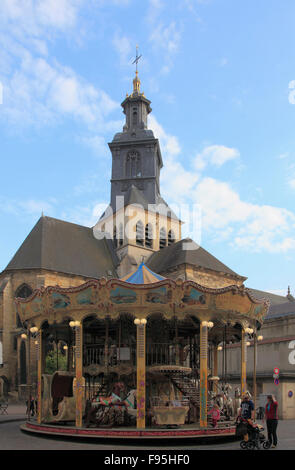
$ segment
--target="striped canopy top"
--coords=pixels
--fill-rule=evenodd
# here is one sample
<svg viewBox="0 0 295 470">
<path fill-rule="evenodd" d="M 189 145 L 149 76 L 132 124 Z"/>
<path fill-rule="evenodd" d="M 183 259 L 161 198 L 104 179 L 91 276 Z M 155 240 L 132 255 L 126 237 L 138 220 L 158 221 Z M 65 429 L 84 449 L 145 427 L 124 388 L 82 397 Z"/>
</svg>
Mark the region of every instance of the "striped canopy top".
<svg viewBox="0 0 295 470">
<path fill-rule="evenodd" d="M 165 278 L 157 274 L 152 271 L 143 263 L 141 263 L 137 269 L 133 272 L 128 274 L 122 278 L 120 279 L 124 281 L 135 284 L 148 284 L 157 282 L 161 280 L 164 280 Z"/>
</svg>

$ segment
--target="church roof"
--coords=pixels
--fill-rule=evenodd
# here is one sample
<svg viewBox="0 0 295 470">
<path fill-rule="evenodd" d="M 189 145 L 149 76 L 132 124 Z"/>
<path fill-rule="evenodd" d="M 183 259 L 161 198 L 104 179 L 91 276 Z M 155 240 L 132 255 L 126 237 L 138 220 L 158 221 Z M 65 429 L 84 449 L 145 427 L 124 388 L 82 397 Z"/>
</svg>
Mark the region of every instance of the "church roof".
<svg viewBox="0 0 295 470">
<path fill-rule="evenodd" d="M 112 241 L 104 238 L 101 240 L 96 239 L 91 228 L 67 222 L 46 216 L 42 216 L 36 224 L 5 269 L 4 271 L 30 269 L 43 269 L 93 278 L 108 277 L 116 277 L 116 268 L 118 264 L 118 260 L 113 248 Z"/>
<path fill-rule="evenodd" d="M 143 263 L 141 263 L 137 269 L 132 273 L 130 273 L 122 278 L 120 279 L 126 282 L 127 282 L 135 284 L 148 284 L 160 281 L 160 280 L 164 280 L 165 278 L 157 274 L 152 271 Z"/>
<path fill-rule="evenodd" d="M 150 268 L 159 272 L 165 272 L 182 264 L 188 264 L 224 273 L 236 277 L 238 277 L 244 280 L 246 279 L 233 271 L 208 252 L 189 238 L 187 238 L 174 243 L 151 255 L 147 263 Z"/>
<path fill-rule="evenodd" d="M 283 296 L 260 290 L 249 288 L 248 289 L 253 296 L 258 299 L 265 298 L 270 301 L 271 308 L 272 307 L 276 305 L 286 304 L 290 303 L 290 302 L 287 296 Z"/>
</svg>

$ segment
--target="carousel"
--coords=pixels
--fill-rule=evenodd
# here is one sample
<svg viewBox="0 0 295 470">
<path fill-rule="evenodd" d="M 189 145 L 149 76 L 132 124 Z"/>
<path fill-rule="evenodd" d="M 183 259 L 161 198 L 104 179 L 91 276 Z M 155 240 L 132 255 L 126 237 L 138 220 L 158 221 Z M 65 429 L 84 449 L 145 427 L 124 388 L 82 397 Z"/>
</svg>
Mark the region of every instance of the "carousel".
<svg viewBox="0 0 295 470">
<path fill-rule="evenodd" d="M 73 288 L 48 287 L 35 290 L 28 299 L 16 299 L 17 310 L 21 320 L 34 339 L 37 351 L 37 395 L 38 411 L 36 421 L 29 420 L 23 427 L 25 431 L 75 436 L 148 438 L 213 436 L 234 434 L 234 408 L 224 370 L 226 366 L 225 353 L 227 345 L 240 342 L 241 373 L 240 394 L 246 393 L 246 364 L 247 334 L 259 329 L 269 306 L 266 300 L 253 298 L 245 287 L 231 286 L 219 289 L 207 288 L 192 281 L 174 280 L 159 276 L 142 263 L 137 270 L 121 279 L 107 279 L 92 280 Z M 45 365 L 53 340 L 63 356 L 63 369 L 57 363 L 55 372 L 47 373 Z M 217 406 L 220 411 L 220 420 L 212 423 L 212 409 Z M 218 357 L 222 365 L 222 373 L 218 377 Z"/>
</svg>

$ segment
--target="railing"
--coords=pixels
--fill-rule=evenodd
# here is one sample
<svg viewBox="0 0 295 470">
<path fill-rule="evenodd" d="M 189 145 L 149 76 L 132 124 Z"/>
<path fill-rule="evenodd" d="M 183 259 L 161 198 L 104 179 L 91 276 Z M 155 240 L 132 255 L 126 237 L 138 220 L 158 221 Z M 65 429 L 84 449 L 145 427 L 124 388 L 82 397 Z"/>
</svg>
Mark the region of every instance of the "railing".
<svg viewBox="0 0 295 470">
<path fill-rule="evenodd" d="M 128 347 L 121 346 L 120 348 L 113 345 L 109 346 L 107 356 L 108 366 L 115 366 L 121 363 L 127 363 L 136 364 L 136 346 Z M 84 348 L 83 365 L 86 367 L 92 364 L 105 365 L 105 346 L 101 345 L 85 345 Z"/>
<path fill-rule="evenodd" d="M 161 365 L 178 365 L 192 367 L 192 363 L 195 363 L 193 359 L 193 348 L 188 345 L 184 347 L 179 345 L 168 343 L 146 343 L 146 366 Z M 136 345 L 129 347 L 122 346 L 120 348 L 114 345 L 108 347 L 108 365 L 115 366 L 121 363 L 127 363 L 136 365 Z M 86 367 L 92 364 L 105 365 L 105 345 L 85 345 L 83 363 Z"/>
<path fill-rule="evenodd" d="M 100 346 L 85 346 L 84 349 L 83 364 L 84 366 L 88 366 L 91 364 L 104 365 L 105 350 L 104 346 L 98 345 Z"/>
</svg>

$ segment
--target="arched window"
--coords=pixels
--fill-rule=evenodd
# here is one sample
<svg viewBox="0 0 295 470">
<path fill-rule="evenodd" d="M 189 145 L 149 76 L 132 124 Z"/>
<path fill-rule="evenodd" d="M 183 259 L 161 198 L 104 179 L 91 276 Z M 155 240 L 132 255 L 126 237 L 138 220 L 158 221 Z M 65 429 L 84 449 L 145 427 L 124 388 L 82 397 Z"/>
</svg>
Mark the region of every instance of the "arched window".
<svg viewBox="0 0 295 470">
<path fill-rule="evenodd" d="M 133 108 L 132 121 L 133 126 L 136 126 L 138 121 L 137 108 Z"/>
<path fill-rule="evenodd" d="M 136 151 L 129 151 L 126 158 L 126 177 L 141 177 L 142 172 L 141 171 L 141 159 L 139 153 Z"/>
<path fill-rule="evenodd" d="M 160 230 L 160 249 L 164 248 L 165 246 L 166 248 L 167 242 L 166 230 L 163 226 Z"/>
<path fill-rule="evenodd" d="M 119 238 L 118 243 L 119 241 L 119 246 L 122 246 L 123 245 L 124 237 L 123 229 L 123 225 L 121 222 L 119 225 Z"/>
<path fill-rule="evenodd" d="M 145 246 L 151 248 L 152 248 L 153 243 L 153 239 L 152 226 L 149 222 L 145 227 Z"/>
<path fill-rule="evenodd" d="M 31 295 L 33 291 L 30 286 L 26 284 L 21 284 L 17 289 L 15 295 L 15 297 L 20 298 L 27 298 Z"/>
<path fill-rule="evenodd" d="M 114 226 L 113 231 L 113 240 L 115 248 L 119 247 L 118 246 L 117 234 L 117 230 L 116 226 Z"/>
<path fill-rule="evenodd" d="M 143 246 L 144 244 L 144 226 L 142 222 L 140 221 L 138 221 L 136 225 L 136 244 L 139 245 Z"/>
<path fill-rule="evenodd" d="M 175 242 L 175 236 L 173 231 L 171 230 L 169 230 L 168 235 L 168 246 L 169 246 L 173 243 Z"/>
</svg>

